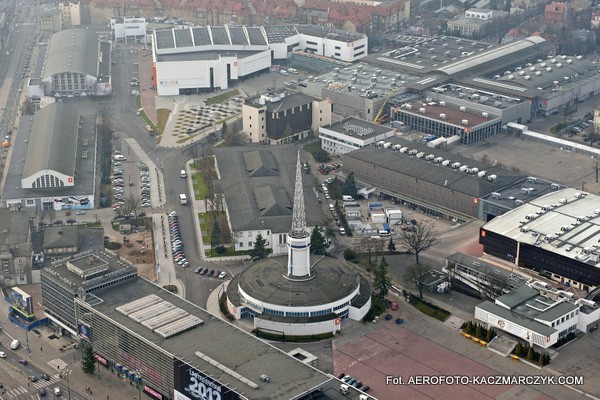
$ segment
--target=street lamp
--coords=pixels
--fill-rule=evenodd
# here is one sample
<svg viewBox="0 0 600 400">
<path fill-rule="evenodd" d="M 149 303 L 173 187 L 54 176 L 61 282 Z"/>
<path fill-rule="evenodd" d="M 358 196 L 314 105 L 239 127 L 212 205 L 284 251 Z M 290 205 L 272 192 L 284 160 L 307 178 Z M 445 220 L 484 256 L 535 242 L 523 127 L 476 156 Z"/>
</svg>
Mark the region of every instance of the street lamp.
<svg viewBox="0 0 600 400">
<path fill-rule="evenodd" d="M 65 374 L 67 379 L 68 398 L 70 400 L 71 400 L 70 383 L 70 379 L 69 377 L 72 371 L 73 370 L 65 369 L 67 370 L 63 370 L 63 374 Z"/>
</svg>

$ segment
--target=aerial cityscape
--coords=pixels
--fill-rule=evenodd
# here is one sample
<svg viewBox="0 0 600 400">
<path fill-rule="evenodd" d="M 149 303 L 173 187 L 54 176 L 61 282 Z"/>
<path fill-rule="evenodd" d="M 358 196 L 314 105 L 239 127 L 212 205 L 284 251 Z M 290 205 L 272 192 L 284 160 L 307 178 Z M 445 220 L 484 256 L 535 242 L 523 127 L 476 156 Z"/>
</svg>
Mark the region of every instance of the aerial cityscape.
<svg viewBox="0 0 600 400">
<path fill-rule="evenodd" d="M 600 0 L 89 0 L 69 2 L 38 0 L 0 0 L 0 291 L 0 400 L 193 400 L 600 399 L 600 227 Z"/>
</svg>

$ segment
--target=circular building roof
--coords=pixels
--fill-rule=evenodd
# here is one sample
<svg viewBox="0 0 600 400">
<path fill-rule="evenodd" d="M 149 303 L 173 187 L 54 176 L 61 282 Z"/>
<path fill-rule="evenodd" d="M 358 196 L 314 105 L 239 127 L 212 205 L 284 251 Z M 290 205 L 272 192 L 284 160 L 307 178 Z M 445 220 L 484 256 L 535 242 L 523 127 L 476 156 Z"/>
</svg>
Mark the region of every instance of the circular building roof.
<svg viewBox="0 0 600 400">
<path fill-rule="evenodd" d="M 238 287 L 244 292 L 255 299 L 266 303 L 290 307 L 313 306 L 330 303 L 348 296 L 356 290 L 360 283 L 360 276 L 337 259 L 311 255 L 311 278 L 304 280 L 295 280 L 287 278 L 287 256 L 281 256 L 265 259 L 255 263 L 236 276 L 229 286 L 227 291 L 228 298 L 239 298 Z"/>
</svg>

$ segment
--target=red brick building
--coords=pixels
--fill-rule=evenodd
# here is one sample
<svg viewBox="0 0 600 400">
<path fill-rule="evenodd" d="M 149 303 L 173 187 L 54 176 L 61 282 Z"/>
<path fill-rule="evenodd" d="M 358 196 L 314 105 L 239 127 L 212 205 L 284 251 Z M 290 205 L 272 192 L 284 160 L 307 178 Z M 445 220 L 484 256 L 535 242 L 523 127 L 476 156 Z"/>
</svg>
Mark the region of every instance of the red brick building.
<svg viewBox="0 0 600 400">
<path fill-rule="evenodd" d="M 570 11 L 570 7 L 568 2 L 558 2 L 554 1 L 545 7 L 544 20 L 545 23 L 551 25 L 562 25 L 566 23 L 568 19 Z"/>
</svg>

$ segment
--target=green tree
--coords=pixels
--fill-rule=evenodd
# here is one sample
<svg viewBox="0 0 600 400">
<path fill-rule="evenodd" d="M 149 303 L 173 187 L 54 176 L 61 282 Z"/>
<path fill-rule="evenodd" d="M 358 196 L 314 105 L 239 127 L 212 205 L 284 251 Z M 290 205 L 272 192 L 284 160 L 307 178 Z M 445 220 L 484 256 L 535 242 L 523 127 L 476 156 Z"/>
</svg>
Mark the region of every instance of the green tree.
<svg viewBox="0 0 600 400">
<path fill-rule="evenodd" d="M 322 163 L 330 161 L 331 159 L 328 152 L 322 149 L 318 149 L 312 153 L 313 157 L 316 162 L 318 162 Z"/>
<path fill-rule="evenodd" d="M 492 340 L 493 336 L 493 331 L 490 327 L 489 329 L 488 327 L 485 340 L 489 343 Z"/>
<path fill-rule="evenodd" d="M 477 324 L 476 327 L 475 336 L 480 339 L 481 337 L 482 339 L 482 326 L 479 324 Z"/>
<path fill-rule="evenodd" d="M 262 238 L 264 237 L 260 234 L 256 237 L 256 239 L 254 243 L 254 247 L 250 253 L 250 255 L 254 261 L 266 258 L 268 254 L 268 252 L 266 248 L 266 240 Z"/>
<path fill-rule="evenodd" d="M 464 331 L 465 329 L 465 333 L 470 334 L 472 333 L 472 322 L 470 321 L 468 321 L 466 325 Z"/>
<path fill-rule="evenodd" d="M 318 255 L 325 255 L 326 253 L 327 246 L 324 238 L 320 231 L 319 227 L 315 226 L 311 234 L 311 242 L 310 253 Z"/>
<path fill-rule="evenodd" d="M 217 220 L 214 220 L 214 221 L 211 234 L 211 257 L 213 254 L 213 250 L 221 245 L 221 230 Z"/>
<path fill-rule="evenodd" d="M 410 230 L 402 231 L 399 237 L 399 241 L 409 249 L 416 256 L 416 264 L 419 264 L 419 256 L 420 252 L 425 251 L 434 245 L 438 243 L 437 239 L 438 235 L 432 225 L 422 223 L 413 226 L 414 230 Z"/>
<path fill-rule="evenodd" d="M 226 122 L 227 121 L 224 121 L 221 128 L 221 137 L 223 138 L 225 137 L 228 130 L 228 126 Z"/>
<path fill-rule="evenodd" d="M 352 261 L 356 259 L 358 255 L 357 254 L 354 250 L 350 249 L 345 249 L 343 253 L 344 259 L 349 260 L 347 261 Z"/>
<path fill-rule="evenodd" d="M 93 348 L 91 344 L 87 344 L 84 348 L 81 362 L 82 370 L 85 373 L 91 374 L 95 372 L 96 364 L 96 360 L 93 352 Z"/>
<path fill-rule="evenodd" d="M 529 347 L 527 354 L 527 359 L 529 360 L 533 360 L 534 356 L 534 352 L 533 347 Z"/>
<path fill-rule="evenodd" d="M 388 264 L 384 256 L 382 258 L 375 272 L 374 288 L 376 292 L 376 294 L 380 299 L 384 299 L 388 292 L 391 287 L 391 281 L 388 274 Z"/>
<path fill-rule="evenodd" d="M 347 195 L 351 196 L 354 198 L 358 197 L 357 196 L 357 191 L 356 184 L 353 171 L 352 173 L 351 171 L 344 183 L 343 190 L 343 195 Z"/>
<path fill-rule="evenodd" d="M 544 355 L 545 354 L 541 353 L 539 355 L 538 361 L 538 365 L 541 367 L 545 366 L 544 365 Z"/>
<path fill-rule="evenodd" d="M 422 299 L 423 297 L 423 290 L 425 286 L 427 277 L 430 271 L 430 267 L 420 264 L 413 264 L 407 268 L 404 275 L 404 279 L 407 284 L 415 286 L 419 292 L 419 298 Z"/>
<path fill-rule="evenodd" d="M 396 246 L 394 242 L 392 237 L 390 237 L 387 248 L 390 253 L 395 253 L 396 251 Z"/>
<path fill-rule="evenodd" d="M 520 341 L 518 342 L 517 343 L 517 344 L 515 348 L 515 353 L 517 356 L 521 356 L 522 350 L 522 346 Z"/>
</svg>

